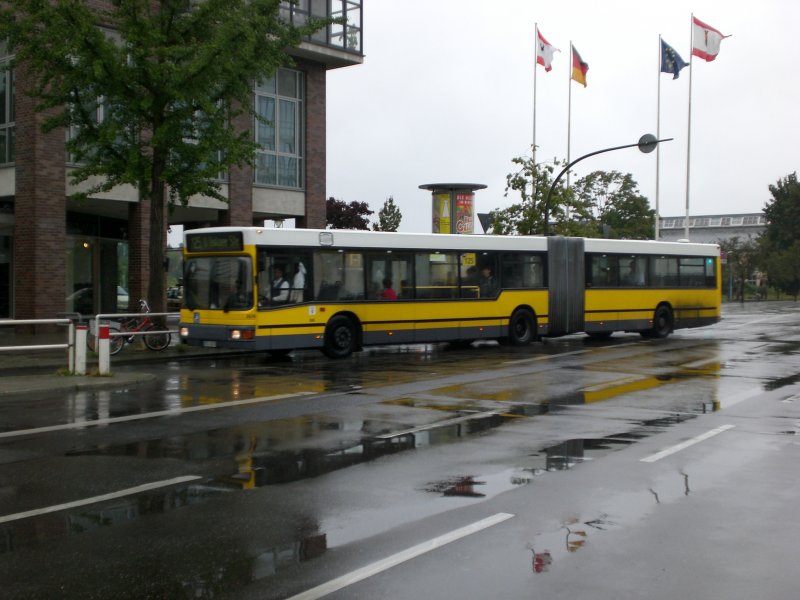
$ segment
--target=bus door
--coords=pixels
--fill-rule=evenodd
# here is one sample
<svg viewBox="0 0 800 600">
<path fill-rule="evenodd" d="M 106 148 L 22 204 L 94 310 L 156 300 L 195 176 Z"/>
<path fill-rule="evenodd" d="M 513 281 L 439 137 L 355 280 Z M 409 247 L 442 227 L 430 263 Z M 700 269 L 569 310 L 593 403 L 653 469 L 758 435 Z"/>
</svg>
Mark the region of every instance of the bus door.
<svg viewBox="0 0 800 600">
<path fill-rule="evenodd" d="M 554 236 L 548 238 L 548 260 L 549 318 L 548 335 L 554 336 L 583 331 L 584 327 L 585 289 L 584 252 L 584 239 Z"/>
</svg>

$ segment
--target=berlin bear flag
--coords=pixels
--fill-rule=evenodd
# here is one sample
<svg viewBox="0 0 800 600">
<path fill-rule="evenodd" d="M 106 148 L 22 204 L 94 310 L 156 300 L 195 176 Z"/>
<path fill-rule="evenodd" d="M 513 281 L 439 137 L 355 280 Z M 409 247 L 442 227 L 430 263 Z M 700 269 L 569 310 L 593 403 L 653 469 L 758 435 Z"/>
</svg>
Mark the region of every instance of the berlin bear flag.
<svg viewBox="0 0 800 600">
<path fill-rule="evenodd" d="M 701 58 L 707 61 L 713 61 L 719 53 L 721 40 L 729 36 L 724 35 L 719 31 L 696 18 L 692 15 L 692 54 Z"/>
<path fill-rule="evenodd" d="M 547 72 L 552 71 L 552 66 L 551 64 L 554 56 L 554 52 L 559 51 L 545 39 L 539 31 L 537 26 L 536 33 L 537 33 L 536 50 L 537 63 L 543 66 Z"/>
</svg>

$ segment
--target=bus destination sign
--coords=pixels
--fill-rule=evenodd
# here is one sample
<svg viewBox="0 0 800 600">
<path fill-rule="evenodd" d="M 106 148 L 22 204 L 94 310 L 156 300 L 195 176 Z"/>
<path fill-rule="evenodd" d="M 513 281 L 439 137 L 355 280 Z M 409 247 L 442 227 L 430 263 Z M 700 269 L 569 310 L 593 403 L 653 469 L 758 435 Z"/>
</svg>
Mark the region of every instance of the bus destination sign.
<svg viewBox="0 0 800 600">
<path fill-rule="evenodd" d="M 211 233 L 190 233 L 186 235 L 187 245 L 188 252 L 234 252 L 243 250 L 243 239 L 242 232 L 215 232 Z"/>
</svg>

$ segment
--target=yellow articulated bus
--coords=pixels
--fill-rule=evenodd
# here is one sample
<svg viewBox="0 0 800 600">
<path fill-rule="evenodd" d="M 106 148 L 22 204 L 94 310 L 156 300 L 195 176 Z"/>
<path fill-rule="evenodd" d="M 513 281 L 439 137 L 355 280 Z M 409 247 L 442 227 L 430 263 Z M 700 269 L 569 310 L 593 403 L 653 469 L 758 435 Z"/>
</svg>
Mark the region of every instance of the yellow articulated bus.
<svg viewBox="0 0 800 600">
<path fill-rule="evenodd" d="M 420 234 L 354 231 L 218 227 L 186 231 L 184 243 L 184 291 L 180 329 L 183 342 L 197 346 L 259 350 L 281 355 L 295 349 L 319 348 L 330 358 L 344 357 L 367 345 L 443 342 L 467 343 L 483 339 L 495 339 L 515 345 L 526 345 L 539 337 L 584 332 L 595 337 L 606 337 L 617 331 L 633 331 L 649 337 L 665 337 L 675 328 L 705 326 L 719 321 L 721 300 L 719 250 L 717 245 L 553 237 Z"/>
</svg>

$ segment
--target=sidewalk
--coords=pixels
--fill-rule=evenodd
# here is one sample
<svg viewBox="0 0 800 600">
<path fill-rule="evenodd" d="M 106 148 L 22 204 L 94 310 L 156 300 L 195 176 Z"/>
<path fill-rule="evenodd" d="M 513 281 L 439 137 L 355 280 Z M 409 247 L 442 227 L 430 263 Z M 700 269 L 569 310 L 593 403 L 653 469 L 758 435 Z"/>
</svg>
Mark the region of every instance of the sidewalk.
<svg viewBox="0 0 800 600">
<path fill-rule="evenodd" d="M 138 343 L 127 344 L 120 353 L 110 358 L 111 374 L 107 376 L 91 375 L 97 371 L 97 355 L 87 351 L 87 371 L 89 375 L 82 376 L 67 374 L 68 356 L 67 350 L 39 350 L 35 349 L 0 353 L 0 398 L 14 395 L 58 391 L 71 392 L 76 390 L 121 387 L 151 381 L 156 377 L 148 371 L 147 364 L 204 357 L 236 355 L 242 353 L 234 350 L 209 349 L 178 344 L 173 341 L 172 345 L 160 352 L 150 351 Z M 65 343 L 66 336 L 39 336 L 32 338 L 5 335 L 0 337 L 0 346 Z M 121 365 L 138 365 L 135 371 L 114 371 Z"/>
</svg>

